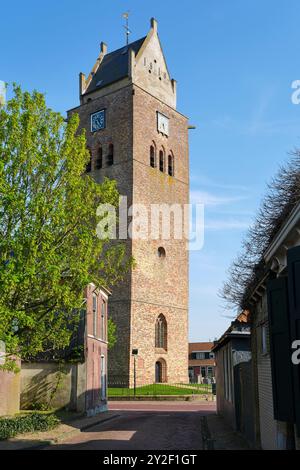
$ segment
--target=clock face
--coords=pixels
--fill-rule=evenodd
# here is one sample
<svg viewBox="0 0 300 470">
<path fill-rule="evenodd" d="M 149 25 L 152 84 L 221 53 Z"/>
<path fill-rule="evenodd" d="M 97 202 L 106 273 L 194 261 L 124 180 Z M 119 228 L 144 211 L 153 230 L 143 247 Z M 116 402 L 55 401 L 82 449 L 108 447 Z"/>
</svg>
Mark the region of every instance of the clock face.
<svg viewBox="0 0 300 470">
<path fill-rule="evenodd" d="M 169 135 L 169 118 L 158 112 L 157 115 L 157 127 L 158 131 L 167 136 Z"/>
<path fill-rule="evenodd" d="M 105 110 L 101 110 L 97 112 L 92 114 L 91 115 L 91 132 L 94 132 L 105 128 Z"/>
</svg>

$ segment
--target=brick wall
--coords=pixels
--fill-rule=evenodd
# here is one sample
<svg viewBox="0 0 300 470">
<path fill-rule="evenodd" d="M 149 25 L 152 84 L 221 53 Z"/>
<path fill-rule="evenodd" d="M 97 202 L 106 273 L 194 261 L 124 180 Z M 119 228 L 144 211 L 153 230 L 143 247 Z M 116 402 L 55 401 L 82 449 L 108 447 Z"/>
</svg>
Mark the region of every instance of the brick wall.
<svg viewBox="0 0 300 470">
<path fill-rule="evenodd" d="M 132 57 L 130 76 L 80 97 L 81 106 L 70 111 L 79 113 L 81 127 L 86 129 L 87 143 L 95 160 L 98 148 L 102 146 L 104 167 L 97 170 L 93 162 L 91 175 L 100 183 L 105 176 L 117 180 L 119 192 L 128 197 L 128 205 L 135 203 L 145 204 L 150 214 L 150 204 L 188 204 L 189 193 L 188 121 L 186 117 L 176 111 L 176 83 L 170 78 L 157 34 L 157 23 L 152 19 L 151 29 L 137 57 Z M 138 383 L 154 382 L 155 378 L 155 364 L 160 358 L 166 361 L 167 367 L 166 375 L 169 382 L 188 382 L 188 253 L 185 240 L 147 240 L 125 241 L 127 253 L 135 258 L 136 268 L 130 271 L 122 283 L 114 287 L 109 303 L 109 314 L 116 324 L 118 340 L 116 345 L 109 353 L 109 371 L 110 377 L 122 378 L 132 384 L 133 365 L 132 348 L 140 350 L 137 364 Z M 156 350 L 155 345 L 155 322 L 160 313 L 166 317 L 168 333 L 167 350 Z M 150 147 L 154 143 L 158 154 L 160 149 L 164 149 L 166 162 L 164 174 L 157 168 L 150 168 Z M 106 109 L 106 128 L 91 134 L 90 125 L 90 114 L 102 109 Z M 157 132 L 157 111 L 169 117 L 170 131 L 168 138 Z M 171 151 L 174 156 L 175 176 L 170 178 L 167 173 L 167 157 Z M 110 142 L 114 145 L 114 164 L 108 167 L 105 162 Z M 164 259 L 158 258 L 157 251 L 162 245 L 167 253 Z"/>
</svg>

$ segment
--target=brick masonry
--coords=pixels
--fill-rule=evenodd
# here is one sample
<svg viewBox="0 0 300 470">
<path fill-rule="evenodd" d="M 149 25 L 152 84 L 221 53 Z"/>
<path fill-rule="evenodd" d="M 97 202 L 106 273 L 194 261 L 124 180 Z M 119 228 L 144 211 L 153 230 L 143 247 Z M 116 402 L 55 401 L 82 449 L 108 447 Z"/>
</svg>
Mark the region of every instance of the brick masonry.
<svg viewBox="0 0 300 470">
<path fill-rule="evenodd" d="M 87 130 L 87 142 L 94 158 L 100 145 L 102 146 L 104 163 L 110 142 L 114 144 L 114 165 L 97 170 L 92 162 L 92 175 L 99 183 L 106 176 L 117 180 L 120 194 L 128 196 L 128 204 L 145 204 L 150 215 L 150 204 L 187 204 L 189 199 L 188 121 L 186 117 L 176 111 L 176 83 L 169 77 L 157 33 L 157 23 L 152 19 L 150 31 L 137 57 L 131 57 L 132 65 L 131 76 L 81 97 L 81 106 L 70 111 L 79 113 L 81 126 Z M 132 254 L 136 262 L 136 267 L 130 271 L 123 283 L 114 288 L 109 303 L 109 314 L 117 325 L 118 343 L 109 353 L 109 375 L 121 377 L 133 384 L 133 358 L 130 351 L 136 347 L 139 352 L 137 362 L 137 384 L 150 383 L 155 382 L 155 363 L 162 358 L 166 364 L 166 381 L 171 382 L 188 382 L 188 252 L 186 248 L 186 240 L 133 240 L 127 239 L 126 244 L 128 254 Z M 155 349 L 155 324 L 160 313 L 165 316 L 167 323 L 167 349 Z M 91 134 L 90 127 L 90 114 L 104 108 L 106 109 L 106 128 Z M 166 167 L 164 172 L 150 166 L 150 146 L 155 143 L 158 164 L 158 150 L 163 149 L 165 153 Z M 168 138 L 157 131 L 157 111 L 169 117 L 170 129 Z M 167 173 L 167 157 L 171 151 L 174 156 L 175 175 L 170 177 Z M 159 258 L 157 250 L 161 245 L 166 252 L 166 258 Z M 162 70 L 165 78 L 161 80 L 155 70 Z M 148 69 L 148 63 L 156 64 L 151 74 Z"/>
</svg>

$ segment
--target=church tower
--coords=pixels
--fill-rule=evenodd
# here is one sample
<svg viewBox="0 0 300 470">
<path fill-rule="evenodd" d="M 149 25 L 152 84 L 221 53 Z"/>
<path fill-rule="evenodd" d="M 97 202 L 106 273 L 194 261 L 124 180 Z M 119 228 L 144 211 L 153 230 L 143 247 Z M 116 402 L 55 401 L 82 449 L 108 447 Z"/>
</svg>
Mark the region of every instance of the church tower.
<svg viewBox="0 0 300 470">
<path fill-rule="evenodd" d="M 176 81 L 170 77 L 157 31 L 157 22 L 153 18 L 147 36 L 109 54 L 106 44 L 102 43 L 100 53 L 92 70 L 87 78 L 81 73 L 79 77 L 80 106 L 71 110 L 80 115 L 80 126 L 86 129 L 87 143 L 91 153 L 91 163 L 86 170 L 100 183 L 106 177 L 117 180 L 119 193 L 127 197 L 128 207 L 132 204 L 144 204 L 150 215 L 152 204 L 170 206 L 176 204 L 183 206 L 189 202 L 188 119 L 176 110 Z M 188 377 L 188 252 L 185 239 L 164 239 L 160 236 L 156 239 L 150 236 L 146 239 L 126 239 L 127 252 L 134 257 L 136 265 L 129 273 L 122 284 L 114 288 L 109 303 L 109 315 L 117 326 L 117 343 L 108 354 L 109 381 L 133 384 L 133 375 L 135 366 L 137 385 L 156 382 L 187 383 Z M 134 358 L 133 350 L 139 353 Z"/>
</svg>

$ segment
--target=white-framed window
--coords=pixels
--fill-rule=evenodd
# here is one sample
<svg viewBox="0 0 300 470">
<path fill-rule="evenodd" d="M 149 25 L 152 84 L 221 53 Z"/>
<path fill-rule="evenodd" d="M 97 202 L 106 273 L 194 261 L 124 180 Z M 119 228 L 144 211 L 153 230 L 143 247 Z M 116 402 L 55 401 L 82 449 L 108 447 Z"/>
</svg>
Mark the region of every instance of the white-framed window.
<svg viewBox="0 0 300 470">
<path fill-rule="evenodd" d="M 97 334 L 97 329 L 98 311 L 98 307 L 97 296 L 94 292 L 93 297 L 93 334 L 96 338 Z"/>
<path fill-rule="evenodd" d="M 104 340 L 106 340 L 107 333 L 106 332 L 107 327 L 106 322 L 106 302 L 104 301 L 102 301 L 101 308 L 101 338 Z"/>
<path fill-rule="evenodd" d="M 106 370 L 106 363 L 105 356 L 103 355 L 101 355 L 100 362 L 100 368 L 101 386 L 101 398 L 102 400 L 106 400 L 107 398 L 107 389 Z"/>
</svg>

